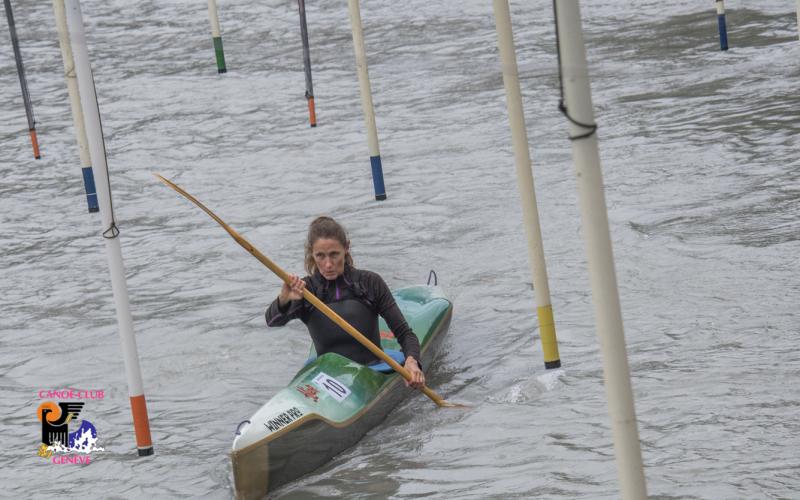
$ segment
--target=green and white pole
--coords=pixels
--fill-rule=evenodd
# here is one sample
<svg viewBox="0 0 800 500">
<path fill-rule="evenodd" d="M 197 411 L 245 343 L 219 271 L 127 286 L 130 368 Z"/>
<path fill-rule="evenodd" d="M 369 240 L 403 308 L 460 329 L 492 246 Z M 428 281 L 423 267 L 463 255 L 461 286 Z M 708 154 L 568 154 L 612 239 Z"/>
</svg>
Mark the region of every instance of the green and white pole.
<svg viewBox="0 0 800 500">
<path fill-rule="evenodd" d="M 150 431 L 141 372 L 129 303 L 129 299 L 118 229 L 115 222 L 102 129 L 94 82 L 88 55 L 88 50 L 81 12 L 79 0 L 65 0 L 65 8 L 82 108 L 85 122 L 90 155 L 97 180 L 97 191 L 104 239 L 111 277 L 112 291 L 115 303 L 135 433 L 138 456 L 153 455 L 153 446 Z"/>
<path fill-rule="evenodd" d="M 647 496 L 631 381 L 627 356 L 603 184 L 595 123 L 579 5 L 577 0 L 554 0 L 557 39 L 559 47 L 559 64 L 566 106 L 563 110 L 569 120 L 569 130 L 577 176 L 583 231 L 587 249 L 588 264 L 598 333 L 603 361 L 604 378 L 612 426 L 622 499 L 627 500 L 645 500 Z"/>
<path fill-rule="evenodd" d="M 530 154 L 521 95 L 511 19 L 508 0 L 493 0 L 493 5 L 504 84 L 515 159 L 517 181 L 523 213 L 523 220 L 527 237 L 529 265 L 533 274 L 533 281 L 545 366 L 546 370 L 561 367 L 555 331 L 538 210 L 537 206 Z"/>
<path fill-rule="evenodd" d="M 64 0 L 53 0 L 53 5 L 64 68 L 64 74 L 69 96 L 75 131 L 77 140 L 88 207 L 89 212 L 98 212 L 99 209 L 87 138 L 76 75 L 72 49 L 70 42 L 65 11 Z"/>
<path fill-rule="evenodd" d="M 35 159 L 40 159 L 41 157 L 35 126 L 35 118 L 33 112 L 31 101 L 27 86 L 23 62 L 18 40 L 12 8 L 10 0 L 4 0 L 4 5 L 14 53 L 21 90 L 29 128 L 29 133 Z"/>
<path fill-rule="evenodd" d="M 223 47 L 220 30 L 219 21 L 216 3 L 216 0 L 208 0 L 208 10 L 211 27 L 212 37 L 218 71 L 221 74 L 227 72 L 225 61 Z"/>
<path fill-rule="evenodd" d="M 376 201 L 387 199 L 383 176 L 382 166 L 379 148 L 377 130 L 368 71 L 359 4 L 359 0 L 348 0 L 348 4 L 352 30 L 355 56 L 365 123 L 367 131 L 371 168 Z"/>
</svg>

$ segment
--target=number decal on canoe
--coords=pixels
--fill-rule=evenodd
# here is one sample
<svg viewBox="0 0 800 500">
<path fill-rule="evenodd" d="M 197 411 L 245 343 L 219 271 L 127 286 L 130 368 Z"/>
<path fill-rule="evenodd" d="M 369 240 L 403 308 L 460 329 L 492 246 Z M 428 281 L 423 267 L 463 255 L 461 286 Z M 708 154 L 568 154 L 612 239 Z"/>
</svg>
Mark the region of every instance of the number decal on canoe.
<svg viewBox="0 0 800 500">
<path fill-rule="evenodd" d="M 348 397 L 351 391 L 340 382 L 333 378 L 321 371 L 312 381 L 321 387 L 337 401 L 341 402 Z"/>
</svg>

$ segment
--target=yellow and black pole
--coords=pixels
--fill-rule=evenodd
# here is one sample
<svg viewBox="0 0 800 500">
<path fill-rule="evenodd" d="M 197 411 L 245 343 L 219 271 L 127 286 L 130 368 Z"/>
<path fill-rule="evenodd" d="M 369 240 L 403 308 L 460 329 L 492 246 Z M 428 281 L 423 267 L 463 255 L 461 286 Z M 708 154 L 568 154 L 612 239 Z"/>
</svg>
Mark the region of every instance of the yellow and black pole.
<svg viewBox="0 0 800 500">
<path fill-rule="evenodd" d="M 305 4 L 305 0 L 298 0 L 303 55 L 306 89 L 305 94 L 308 104 L 310 126 L 315 128 L 317 124 L 311 70 L 311 62 L 306 15 Z"/>
<path fill-rule="evenodd" d="M 583 233 L 586 243 L 586 251 L 607 396 L 620 484 L 622 500 L 646 500 L 647 494 L 622 319 L 610 234 L 590 87 L 578 0 L 554 0 L 560 79 L 562 83 L 562 101 L 559 106 L 569 121 L 569 131 L 577 177 Z"/>
<path fill-rule="evenodd" d="M 12 8 L 10 0 L 4 0 L 4 4 L 17 68 L 29 129 L 29 133 L 35 159 L 40 159 L 41 157 L 35 126 L 35 119 L 33 113 L 32 104 L 28 90 L 22 58 L 18 40 Z"/>
<path fill-rule="evenodd" d="M 523 220 L 528 242 L 529 264 L 533 274 L 533 281 L 544 361 L 546 369 L 559 368 L 561 364 L 556 335 L 547 276 L 545 259 L 535 193 L 534 183 L 522 102 L 508 0 L 493 0 L 493 4 L 501 63 L 515 159 L 517 179 L 523 211 Z"/>
</svg>

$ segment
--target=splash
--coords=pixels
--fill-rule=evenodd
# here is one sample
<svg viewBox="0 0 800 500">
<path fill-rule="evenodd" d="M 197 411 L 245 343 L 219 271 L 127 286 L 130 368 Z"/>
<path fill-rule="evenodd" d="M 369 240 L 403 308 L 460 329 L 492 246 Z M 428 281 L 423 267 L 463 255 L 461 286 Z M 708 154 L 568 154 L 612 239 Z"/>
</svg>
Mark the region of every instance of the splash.
<svg viewBox="0 0 800 500">
<path fill-rule="evenodd" d="M 540 375 L 531 378 L 527 378 L 513 384 L 507 391 L 489 399 L 489 401 L 500 403 L 523 404 L 538 404 L 543 394 L 557 390 L 559 386 L 563 384 L 562 379 L 566 377 L 566 372 L 562 369 L 550 370 Z"/>
<path fill-rule="evenodd" d="M 47 447 L 48 451 L 61 454 L 78 453 L 89 454 L 93 452 L 104 451 L 104 448 L 97 446 L 97 432 L 94 426 L 87 420 L 83 420 L 79 429 L 69 434 L 69 441 L 67 446 L 59 442 Z"/>
</svg>

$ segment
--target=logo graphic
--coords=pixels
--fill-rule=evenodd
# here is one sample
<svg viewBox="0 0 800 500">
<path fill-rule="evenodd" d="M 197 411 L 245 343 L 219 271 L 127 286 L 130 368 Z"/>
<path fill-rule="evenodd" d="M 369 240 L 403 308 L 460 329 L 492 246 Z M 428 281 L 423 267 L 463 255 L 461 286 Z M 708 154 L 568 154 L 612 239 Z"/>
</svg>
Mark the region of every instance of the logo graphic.
<svg viewBox="0 0 800 500">
<path fill-rule="evenodd" d="M 44 401 L 39 406 L 37 410 L 37 416 L 41 424 L 41 442 L 38 452 L 38 456 L 49 459 L 56 464 L 64 464 L 68 463 L 87 464 L 91 462 L 90 453 L 104 450 L 97 446 L 97 430 L 90 421 L 83 419 L 74 431 L 70 432 L 70 424 L 76 421 L 81 414 L 86 403 L 81 401 L 68 401 L 64 402 Z M 63 394 L 75 395 L 81 392 L 63 391 Z M 45 391 L 40 391 L 41 397 Z"/>
<path fill-rule="evenodd" d="M 315 402 L 317 402 L 319 398 L 318 395 L 318 390 L 310 384 L 306 384 L 303 386 L 298 386 L 295 388 L 307 398 L 311 399 Z"/>
</svg>

